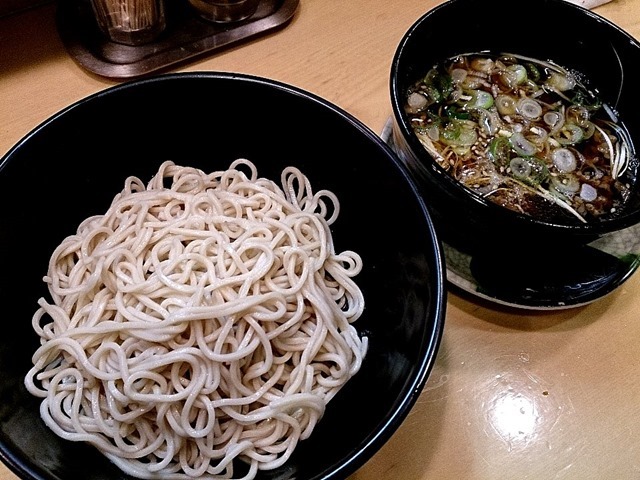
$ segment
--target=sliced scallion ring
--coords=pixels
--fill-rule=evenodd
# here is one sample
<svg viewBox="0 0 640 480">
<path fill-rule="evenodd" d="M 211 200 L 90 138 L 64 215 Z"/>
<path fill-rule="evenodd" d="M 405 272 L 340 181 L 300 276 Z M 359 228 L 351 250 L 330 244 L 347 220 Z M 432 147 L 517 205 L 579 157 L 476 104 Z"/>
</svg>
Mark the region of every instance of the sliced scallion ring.
<svg viewBox="0 0 640 480">
<path fill-rule="evenodd" d="M 495 111 L 484 109 L 477 109 L 478 117 L 478 123 L 481 129 L 485 132 L 490 135 L 495 135 L 500 127 L 500 120 L 498 115 Z"/>
<path fill-rule="evenodd" d="M 419 111 L 427 107 L 429 103 L 428 99 L 422 94 L 417 92 L 413 92 L 408 96 L 407 101 L 408 105 L 412 111 Z"/>
<path fill-rule="evenodd" d="M 509 167 L 514 177 L 520 179 L 526 179 L 530 176 L 531 172 L 531 164 L 525 159 L 521 157 L 515 157 L 510 160 Z"/>
<path fill-rule="evenodd" d="M 507 138 L 502 136 L 495 136 L 491 141 L 488 148 L 488 155 L 492 162 L 497 165 L 506 165 L 508 162 L 511 150 L 509 142 Z"/>
<path fill-rule="evenodd" d="M 546 83 L 549 86 L 555 90 L 562 92 L 567 91 L 573 89 L 576 85 L 576 81 L 574 77 L 568 72 L 564 72 L 556 71 L 551 73 Z"/>
<path fill-rule="evenodd" d="M 426 128 L 426 132 L 430 139 L 434 141 L 438 141 L 439 139 L 440 133 L 438 125 L 434 124 L 431 124 Z"/>
<path fill-rule="evenodd" d="M 549 111 L 544 114 L 543 119 L 546 125 L 550 127 L 549 133 L 553 135 L 564 125 L 565 120 L 564 116 L 561 112 L 557 111 Z"/>
<path fill-rule="evenodd" d="M 467 107 L 472 108 L 477 108 L 488 109 L 493 106 L 494 102 L 493 96 L 488 92 L 481 90 L 475 90 L 471 92 L 471 98 L 467 104 Z"/>
<path fill-rule="evenodd" d="M 513 115 L 516 111 L 516 102 L 512 96 L 505 94 L 501 94 L 496 97 L 495 102 L 496 107 L 498 111 L 501 115 Z"/>
<path fill-rule="evenodd" d="M 566 148 L 558 148 L 553 150 L 551 154 L 551 158 L 554 165 L 560 172 L 566 173 L 574 171 L 577 167 L 577 160 L 575 155 L 570 149 Z"/>
<path fill-rule="evenodd" d="M 467 75 L 467 70 L 466 70 L 462 68 L 456 68 L 451 71 L 451 78 L 453 82 L 457 84 L 461 83 L 466 79 Z"/>
<path fill-rule="evenodd" d="M 527 70 L 523 65 L 519 64 L 514 64 L 507 67 L 510 71 L 514 73 L 514 78 L 517 85 L 523 84 L 527 79 Z"/>
<path fill-rule="evenodd" d="M 526 139 L 523 134 L 519 132 L 514 132 L 509 139 L 510 144 L 516 153 L 521 156 L 531 156 L 536 153 L 536 149 L 535 145 Z"/>
<path fill-rule="evenodd" d="M 492 70 L 494 65 L 494 61 L 490 58 L 474 58 L 470 63 L 471 68 L 477 71 L 484 72 L 488 72 Z"/>
<path fill-rule="evenodd" d="M 580 188 L 580 183 L 577 177 L 570 173 L 565 174 L 561 174 L 551 177 L 551 183 L 554 188 L 559 192 L 565 194 L 573 194 L 577 192 Z"/>
<path fill-rule="evenodd" d="M 565 123 L 559 131 L 557 135 L 557 140 L 560 144 L 565 145 L 573 145 L 580 142 L 584 137 L 584 133 L 582 129 L 577 125 L 569 123 Z"/>
<path fill-rule="evenodd" d="M 533 186 L 538 185 L 547 179 L 549 175 L 549 172 L 544 162 L 537 158 L 533 157 L 529 157 L 525 158 L 521 157 L 515 157 L 510 160 L 509 167 L 514 178 L 523 182 L 528 185 Z"/>
<path fill-rule="evenodd" d="M 535 100 L 527 97 L 524 97 L 517 101 L 516 108 L 517 112 L 523 117 L 529 120 L 535 120 L 539 118 L 542 114 L 542 108 L 540 104 Z"/>
<path fill-rule="evenodd" d="M 477 133 L 474 129 L 461 122 L 450 122 L 440 133 L 440 137 L 443 143 L 452 146 L 463 146 L 468 147 L 474 144 L 477 140 Z"/>
</svg>

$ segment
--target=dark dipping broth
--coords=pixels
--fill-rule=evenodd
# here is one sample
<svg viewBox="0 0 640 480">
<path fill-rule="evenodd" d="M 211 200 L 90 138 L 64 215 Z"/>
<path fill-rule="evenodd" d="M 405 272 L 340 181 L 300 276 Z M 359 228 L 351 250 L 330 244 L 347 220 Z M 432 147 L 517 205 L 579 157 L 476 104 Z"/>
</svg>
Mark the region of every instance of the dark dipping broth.
<svg viewBox="0 0 640 480">
<path fill-rule="evenodd" d="M 424 147 L 444 170 L 473 192 L 506 208 L 544 220 L 569 224 L 593 222 L 619 213 L 631 193 L 637 170 L 634 149 L 628 134 L 611 107 L 603 103 L 580 75 L 550 62 L 510 54 L 494 55 L 476 53 L 457 56 L 433 67 L 407 91 L 405 110 L 410 120 L 412 129 Z"/>
</svg>

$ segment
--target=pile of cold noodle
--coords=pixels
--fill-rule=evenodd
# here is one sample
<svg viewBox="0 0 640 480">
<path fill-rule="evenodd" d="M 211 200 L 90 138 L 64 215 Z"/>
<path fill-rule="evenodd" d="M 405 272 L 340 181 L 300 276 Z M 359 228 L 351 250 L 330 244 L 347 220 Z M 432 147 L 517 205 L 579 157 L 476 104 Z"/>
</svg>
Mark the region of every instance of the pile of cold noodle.
<svg viewBox="0 0 640 480">
<path fill-rule="evenodd" d="M 207 173 L 165 161 L 147 186 L 137 177 L 130 177 L 105 214 L 88 218 L 53 252 L 45 280 L 53 302 L 41 298 L 32 325 L 42 341 L 24 382 L 31 394 L 42 398 L 40 413 L 46 424 L 63 439 L 91 443 L 126 473 L 138 478 L 171 479 L 205 479 L 234 478 L 234 463 L 245 479 L 253 478 L 259 470 L 277 468 L 289 458 L 299 441 L 309 437 L 331 399 L 359 369 L 367 348 L 367 338 L 360 338 L 352 324 L 364 309 L 363 295 L 353 279 L 363 268 L 359 255 L 351 251 L 335 253 L 329 227 L 339 215 L 338 199 L 328 190 L 313 192 L 309 181 L 296 167 L 283 169 L 280 187 L 270 180 L 258 177 L 254 164 L 239 158 L 227 170 Z"/>
</svg>

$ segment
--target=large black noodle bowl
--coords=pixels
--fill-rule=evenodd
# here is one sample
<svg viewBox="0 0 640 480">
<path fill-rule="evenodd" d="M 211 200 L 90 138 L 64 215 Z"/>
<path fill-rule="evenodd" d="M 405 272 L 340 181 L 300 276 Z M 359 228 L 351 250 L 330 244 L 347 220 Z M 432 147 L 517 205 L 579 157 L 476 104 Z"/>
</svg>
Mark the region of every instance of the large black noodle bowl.
<svg viewBox="0 0 640 480">
<path fill-rule="evenodd" d="M 165 159 L 210 171 L 227 168 L 233 159 L 244 157 L 256 164 L 259 175 L 279 182 L 281 169 L 292 164 L 308 176 L 313 188 L 334 190 L 341 202 L 341 215 L 332 228 L 337 251 L 354 250 L 362 255 L 365 270 L 356 278 L 365 295 L 366 309 L 356 325 L 360 333 L 369 337 L 370 349 L 361 370 L 329 404 L 326 413 L 309 440 L 301 442 L 291 459 L 279 469 L 259 474 L 259 479 L 343 479 L 363 465 L 394 433 L 413 406 L 433 366 L 442 334 L 445 311 L 443 262 L 440 245 L 427 210 L 407 172 L 387 145 L 353 116 L 322 99 L 294 87 L 261 78 L 231 73 L 202 72 L 164 75 L 114 86 L 73 104 L 41 124 L 11 149 L 0 163 L 0 201 L 4 207 L 0 222 L 0 248 L 4 270 L 0 282 L 0 298 L 5 306 L 6 331 L 0 340 L 0 458 L 22 479 L 107 480 L 128 478 L 91 446 L 59 439 L 40 421 L 39 400 L 28 393 L 22 383 L 39 343 L 30 323 L 39 297 L 48 295 L 43 279 L 52 250 L 88 216 L 105 213 L 115 194 L 122 190 L 126 176 L 135 175 L 147 182 Z"/>
</svg>

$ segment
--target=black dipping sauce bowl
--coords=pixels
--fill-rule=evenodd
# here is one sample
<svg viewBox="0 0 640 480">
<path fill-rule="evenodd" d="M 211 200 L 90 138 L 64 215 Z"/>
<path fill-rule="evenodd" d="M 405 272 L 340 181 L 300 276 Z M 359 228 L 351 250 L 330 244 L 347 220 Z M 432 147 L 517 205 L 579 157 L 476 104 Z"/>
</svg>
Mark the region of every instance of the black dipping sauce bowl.
<svg viewBox="0 0 640 480">
<path fill-rule="evenodd" d="M 555 63 L 569 70 L 583 74 L 589 88 L 614 110 L 628 131 L 632 145 L 640 146 L 640 112 L 637 99 L 637 89 L 640 82 L 640 45 L 632 36 L 602 17 L 586 9 L 562 0 L 542 0 L 519 2 L 517 11 L 510 0 L 449 0 L 428 11 L 411 26 L 399 43 L 392 62 L 390 77 L 390 90 L 393 112 L 393 143 L 398 154 L 407 165 L 417 180 L 442 240 L 462 251 L 471 253 L 495 249 L 497 254 L 508 252 L 518 258 L 525 252 L 534 251 L 541 242 L 546 246 L 553 246 L 555 253 L 588 243 L 606 234 L 630 227 L 640 222 L 640 187 L 636 183 L 624 208 L 595 222 L 566 224 L 515 212 L 480 196 L 464 186 L 442 169 L 422 145 L 414 133 L 404 108 L 408 89 L 434 66 L 458 55 L 485 52 L 500 54 L 509 53 Z M 629 169 L 638 170 L 637 159 L 634 153 Z"/>
</svg>

